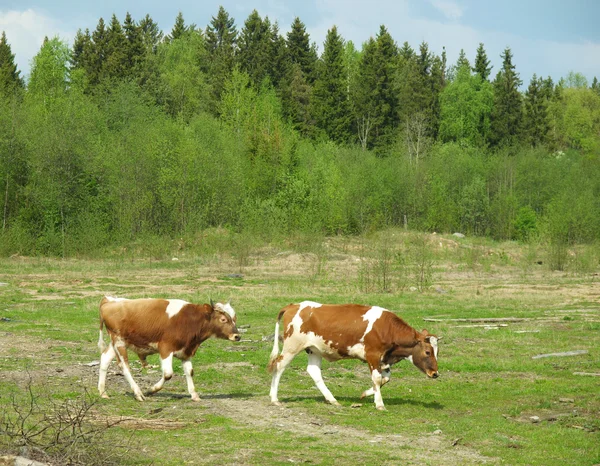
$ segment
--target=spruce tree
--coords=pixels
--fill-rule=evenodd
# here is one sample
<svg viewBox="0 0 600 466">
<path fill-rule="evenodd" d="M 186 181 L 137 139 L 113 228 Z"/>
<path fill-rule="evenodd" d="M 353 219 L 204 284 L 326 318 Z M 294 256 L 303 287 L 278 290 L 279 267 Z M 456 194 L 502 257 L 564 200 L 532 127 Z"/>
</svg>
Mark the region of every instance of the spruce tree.
<svg viewBox="0 0 600 466">
<path fill-rule="evenodd" d="M 513 54 L 508 46 L 501 55 L 503 62 L 502 68 L 498 73 L 494 81 L 494 108 L 491 117 L 490 143 L 495 146 L 512 145 L 518 143 L 522 127 L 522 98 L 518 88 L 522 83 L 512 61 Z"/>
<path fill-rule="evenodd" d="M 237 39 L 237 31 L 234 18 L 230 17 L 226 10 L 221 5 L 216 17 L 212 17 L 210 24 L 206 27 L 206 43 L 209 59 L 208 68 L 207 72 L 213 89 L 213 96 L 215 100 L 215 110 L 225 84 L 231 75 L 235 62 Z"/>
<path fill-rule="evenodd" d="M 351 118 L 349 107 L 347 73 L 345 61 L 344 43 L 335 26 L 328 31 L 324 45 L 324 51 L 319 64 L 319 71 L 314 85 L 313 96 L 313 113 L 318 127 L 326 133 L 329 139 L 339 143 L 348 143 L 350 138 Z"/>
<path fill-rule="evenodd" d="M 273 85 L 277 88 L 279 88 L 281 83 L 285 76 L 286 72 L 286 62 L 287 56 L 286 43 L 284 37 L 279 32 L 279 27 L 276 21 L 272 24 L 270 34 L 270 53 L 271 60 L 269 72 Z"/>
<path fill-rule="evenodd" d="M 600 95 L 600 84 L 598 81 L 597 77 L 594 77 L 593 80 L 591 87 L 591 89 L 599 95 Z"/>
<path fill-rule="evenodd" d="M 171 33 L 166 38 L 171 41 L 181 38 L 188 30 L 188 28 L 185 23 L 182 12 L 180 11 L 177 16 Z"/>
<path fill-rule="evenodd" d="M 475 63 L 473 69 L 474 72 L 481 77 L 482 80 L 487 80 L 491 72 L 492 67 L 488 65 L 490 65 L 490 61 L 487 57 L 484 47 L 484 43 L 479 43 L 476 53 Z"/>
<path fill-rule="evenodd" d="M 309 83 L 314 82 L 317 57 L 315 48 L 311 46 L 310 39 L 305 26 L 297 16 L 292 23 L 290 32 L 288 32 L 286 41 L 288 58 L 289 64 L 298 64 L 302 72 Z"/>
<path fill-rule="evenodd" d="M 470 65 L 469 61 L 466 56 L 464 49 L 461 49 L 457 60 L 456 65 L 457 70 L 463 67 L 463 66 L 470 67 Z"/>
<path fill-rule="evenodd" d="M 113 13 L 111 20 L 106 36 L 106 54 L 103 65 L 104 75 L 111 79 L 121 79 L 127 74 L 128 60 L 127 45 L 127 39 L 120 23 L 116 16 Z"/>
<path fill-rule="evenodd" d="M 148 53 L 155 53 L 159 44 L 163 38 L 163 34 L 158 25 L 148 14 L 139 22 L 139 27 L 141 32 L 142 40 L 144 44 L 145 48 Z"/>
<path fill-rule="evenodd" d="M 545 142 L 549 127 L 547 117 L 547 100 L 544 89 L 544 82 L 542 78 L 538 78 L 534 73 L 525 95 L 524 108 L 524 131 L 525 141 L 533 147 L 539 146 Z"/>
<path fill-rule="evenodd" d="M 245 22 L 238 39 L 238 48 L 237 61 L 243 71 L 247 72 L 256 88 L 260 88 L 261 83 L 265 77 L 269 76 L 272 69 L 272 60 L 275 58 L 272 54 L 272 34 L 271 25 L 267 17 L 264 22 L 257 11 L 254 9 Z"/>
<path fill-rule="evenodd" d="M 126 54 L 128 75 L 137 75 L 141 72 L 140 68 L 145 60 L 146 58 L 146 49 L 144 42 L 141 26 L 136 24 L 129 12 L 127 12 L 123 27 L 127 43 Z"/>
<path fill-rule="evenodd" d="M 92 40 L 92 44 L 90 50 L 90 56 L 88 74 L 90 84 L 93 88 L 99 84 L 104 77 L 104 64 L 108 54 L 107 47 L 108 35 L 104 20 L 100 17 L 96 28 L 91 36 Z"/>
<path fill-rule="evenodd" d="M 4 30 L 0 39 L 0 95 L 11 96 L 18 90 L 23 88 L 24 84 L 23 80 L 20 76 L 20 71 L 17 70 L 17 66 L 14 61 L 15 57 L 7 40 Z"/>
</svg>

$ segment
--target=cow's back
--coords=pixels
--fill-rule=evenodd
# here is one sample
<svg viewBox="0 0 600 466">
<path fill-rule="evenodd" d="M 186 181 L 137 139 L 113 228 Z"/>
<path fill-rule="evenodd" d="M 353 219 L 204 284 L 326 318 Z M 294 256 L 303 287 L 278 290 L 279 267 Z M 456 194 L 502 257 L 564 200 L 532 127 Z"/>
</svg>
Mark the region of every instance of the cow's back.
<svg viewBox="0 0 600 466">
<path fill-rule="evenodd" d="M 101 316 L 108 330 L 120 336 L 133 346 L 143 346 L 150 342 L 156 342 L 161 340 L 168 323 L 169 317 L 166 311 L 169 301 L 161 299 L 138 299 L 132 300 L 103 298 L 100 307 Z"/>
</svg>

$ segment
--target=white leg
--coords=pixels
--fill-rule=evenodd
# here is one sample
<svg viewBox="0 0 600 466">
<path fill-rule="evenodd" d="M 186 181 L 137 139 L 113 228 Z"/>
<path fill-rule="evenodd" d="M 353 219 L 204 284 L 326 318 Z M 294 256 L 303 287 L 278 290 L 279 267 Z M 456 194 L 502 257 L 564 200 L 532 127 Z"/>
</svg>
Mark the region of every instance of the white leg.
<svg viewBox="0 0 600 466">
<path fill-rule="evenodd" d="M 127 352 L 125 345 L 121 342 L 117 341 L 116 345 L 116 355 L 120 365 L 122 371 L 124 376 L 130 385 L 134 393 L 135 397 L 138 401 L 144 401 L 145 397 L 137 384 L 134 380 L 131 373 L 128 361 Z"/>
<path fill-rule="evenodd" d="M 381 394 L 382 376 L 380 372 L 376 369 L 373 369 L 372 374 L 373 388 L 375 405 L 378 410 L 384 410 L 385 408 L 382 398 Z"/>
<path fill-rule="evenodd" d="M 284 352 L 282 354 L 282 359 L 276 363 L 273 373 L 270 392 L 270 396 L 272 404 L 280 405 L 278 398 L 278 387 L 281 376 L 286 368 L 295 356 L 295 354 L 290 353 L 286 353 L 284 348 Z"/>
<path fill-rule="evenodd" d="M 170 353 L 165 359 L 161 357 L 162 377 L 151 389 L 151 393 L 155 393 L 160 390 L 161 390 L 166 380 L 172 379 L 173 373 L 173 353 Z"/>
<path fill-rule="evenodd" d="M 115 351 L 111 341 L 108 347 L 107 346 L 101 355 L 101 359 L 99 371 L 99 377 L 98 388 L 101 398 L 109 398 L 105 390 L 105 386 L 107 371 L 110 364 L 115 356 Z"/>
<path fill-rule="evenodd" d="M 312 378 L 318 388 L 329 403 L 339 406 L 339 404 L 332 394 L 326 386 L 322 378 L 321 371 L 321 366 L 322 356 L 319 354 L 311 351 L 308 356 L 308 362 L 307 371 Z"/>
<path fill-rule="evenodd" d="M 193 369 L 191 360 L 184 360 L 182 364 L 187 383 L 188 391 L 190 394 L 193 401 L 200 401 L 199 397 L 195 390 L 195 387 L 193 381 Z"/>
<path fill-rule="evenodd" d="M 391 374 L 390 366 L 388 365 L 387 367 L 383 368 L 382 376 L 381 387 L 386 384 L 390 380 Z M 361 398 L 361 399 L 366 397 L 369 396 L 373 396 L 375 392 L 373 388 L 369 388 L 362 393 Z"/>
</svg>

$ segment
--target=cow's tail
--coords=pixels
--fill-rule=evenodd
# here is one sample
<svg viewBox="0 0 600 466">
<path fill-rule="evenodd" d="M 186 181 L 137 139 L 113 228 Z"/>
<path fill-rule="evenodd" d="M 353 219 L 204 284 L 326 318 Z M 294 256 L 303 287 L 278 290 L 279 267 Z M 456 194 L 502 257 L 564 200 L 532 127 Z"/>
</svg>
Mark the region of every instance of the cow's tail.
<svg viewBox="0 0 600 466">
<path fill-rule="evenodd" d="M 104 321 L 102 314 L 102 307 L 105 303 L 109 301 L 106 297 L 103 297 L 100 304 L 99 321 L 99 332 L 98 347 L 101 353 L 106 349 L 106 345 L 103 338 L 103 329 L 105 324 Z"/>
<path fill-rule="evenodd" d="M 279 312 L 275 326 L 274 335 L 274 342 L 268 365 L 268 371 L 271 372 L 273 371 L 279 359 L 279 323 L 282 316 L 286 311 L 288 307 L 285 307 Z"/>
</svg>

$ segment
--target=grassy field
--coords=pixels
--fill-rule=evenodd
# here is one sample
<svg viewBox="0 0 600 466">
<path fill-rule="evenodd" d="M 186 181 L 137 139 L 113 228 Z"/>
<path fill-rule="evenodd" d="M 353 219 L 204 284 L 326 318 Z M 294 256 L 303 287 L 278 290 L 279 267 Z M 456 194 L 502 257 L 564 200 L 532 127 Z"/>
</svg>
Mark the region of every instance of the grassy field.
<svg viewBox="0 0 600 466">
<path fill-rule="evenodd" d="M 131 250 L 115 252 L 97 260 L 64 260 L 16 257 L 0 259 L 0 453 L 25 453 L 47 461 L 71 461 L 86 464 L 352 464 L 469 464 L 592 465 L 600 463 L 600 314 L 600 282 L 597 248 L 567 251 L 567 270 L 558 272 L 546 267 L 550 259 L 542 247 L 392 231 L 366 238 L 297 239 L 266 247 L 241 237 L 218 246 L 187 248 L 175 243 L 161 245 L 149 259 Z M 370 382 L 366 364 L 356 361 L 324 362 L 323 379 L 343 407 L 327 406 L 305 370 L 307 357 L 300 354 L 284 374 L 279 388 L 283 407 L 270 406 L 268 395 L 270 377 L 266 369 L 277 310 L 287 304 L 308 299 L 323 302 L 353 302 L 383 306 L 396 312 L 413 326 L 442 336 L 439 357 L 440 379 L 429 380 L 407 361 L 393 367 L 391 381 L 382 390 L 387 411 L 377 412 L 371 399 L 359 398 Z M 137 402 L 113 362 L 107 381 L 108 401 L 97 397 L 97 353 L 98 303 L 104 294 L 126 297 L 168 297 L 200 302 L 231 300 L 245 333 L 240 343 L 211 339 L 201 346 L 194 360 L 195 380 L 201 403 L 189 400 L 180 363 L 176 362 L 174 378 L 144 403 Z M 144 391 L 160 378 L 159 368 L 142 369 L 132 354 L 133 376 Z M 575 356 L 532 358 L 539 354 L 586 350 Z M 516 321 L 493 324 L 474 320 L 511 317 Z M 158 364 L 158 356 L 150 356 L 149 363 Z"/>
</svg>

